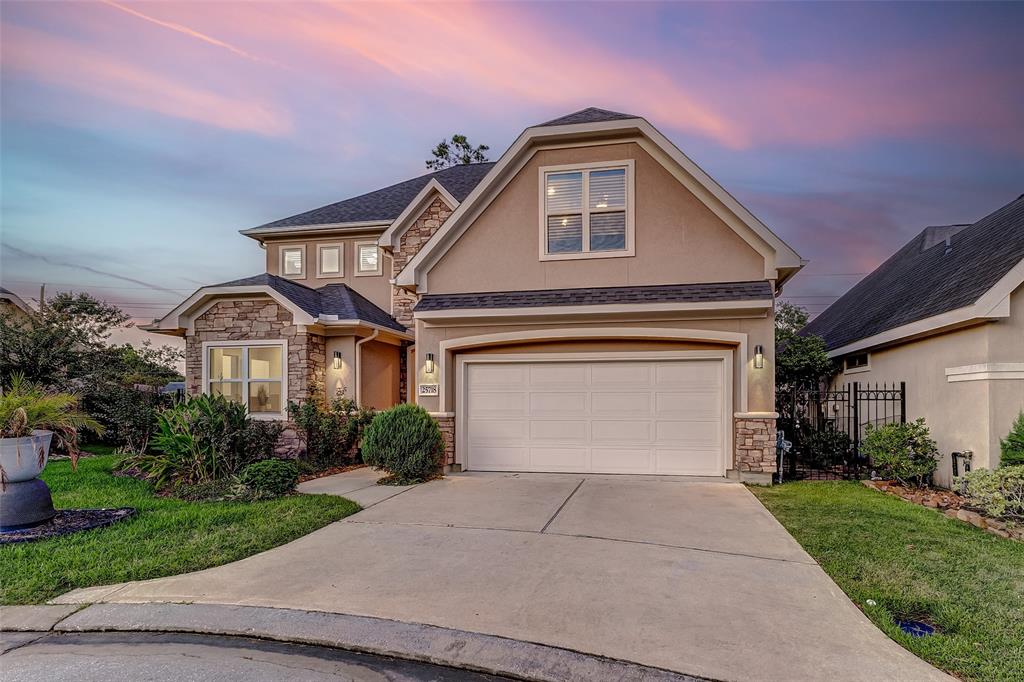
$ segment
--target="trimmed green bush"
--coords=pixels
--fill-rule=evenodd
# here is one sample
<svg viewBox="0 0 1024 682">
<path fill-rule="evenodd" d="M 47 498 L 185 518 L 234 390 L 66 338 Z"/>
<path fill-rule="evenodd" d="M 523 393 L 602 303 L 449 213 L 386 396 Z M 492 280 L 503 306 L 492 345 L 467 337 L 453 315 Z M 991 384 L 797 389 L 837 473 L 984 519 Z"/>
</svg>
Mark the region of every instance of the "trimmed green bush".
<svg viewBox="0 0 1024 682">
<path fill-rule="evenodd" d="M 956 481 L 964 483 L 963 489 L 970 505 L 978 508 L 991 517 L 1011 517 L 1024 520 L 1024 464 L 1015 466 L 1004 466 L 995 470 L 979 469 L 970 472 Z"/>
<path fill-rule="evenodd" d="M 1006 438 L 1001 440 L 1001 466 L 1009 466 L 1024 465 L 1024 410 L 1018 416 Z"/>
<path fill-rule="evenodd" d="M 279 497 L 293 491 L 298 482 L 299 473 L 297 463 L 291 460 L 277 459 L 268 459 L 247 465 L 239 475 L 239 482 L 250 490 L 253 498 L 266 499 Z"/>
<path fill-rule="evenodd" d="M 894 479 L 906 485 L 924 486 L 937 467 L 938 461 L 938 450 L 935 442 L 931 437 L 923 417 L 913 422 L 892 424 L 876 427 L 868 424 L 861 451 L 868 456 L 883 478 Z"/>
<path fill-rule="evenodd" d="M 434 477 L 439 473 L 444 444 L 440 430 L 435 420 L 422 407 L 412 404 L 401 404 L 377 414 L 364 432 L 362 450 L 364 462 L 376 468 L 387 471 L 390 475 L 380 482 L 402 484 L 420 482 Z"/>
<path fill-rule="evenodd" d="M 319 393 L 311 391 L 310 395 L 303 403 L 290 402 L 288 406 L 289 415 L 296 426 L 306 445 L 305 450 L 300 456 L 304 468 L 310 471 L 317 471 L 357 461 L 359 457 L 359 445 L 363 431 L 375 415 L 372 409 L 359 407 L 355 401 L 340 393 L 328 404 Z"/>
</svg>

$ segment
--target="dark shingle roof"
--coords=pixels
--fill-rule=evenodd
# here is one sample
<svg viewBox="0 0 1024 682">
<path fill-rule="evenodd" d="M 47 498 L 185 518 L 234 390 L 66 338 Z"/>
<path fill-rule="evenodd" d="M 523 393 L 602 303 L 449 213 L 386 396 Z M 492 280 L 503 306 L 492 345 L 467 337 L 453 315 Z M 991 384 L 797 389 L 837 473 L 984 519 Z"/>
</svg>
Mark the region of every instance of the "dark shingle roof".
<svg viewBox="0 0 1024 682">
<path fill-rule="evenodd" d="M 416 312 L 452 309 L 474 309 L 584 305 L 674 302 L 712 302 L 772 299 L 773 293 L 768 281 L 740 282 L 588 288 L 448 294 L 426 294 L 415 307 Z"/>
<path fill-rule="evenodd" d="M 381 189 L 259 226 L 256 230 L 367 221 L 388 221 L 396 219 L 408 205 L 431 179 L 435 179 L 459 201 L 463 201 L 493 166 L 493 161 L 484 163 L 456 165 Z"/>
<path fill-rule="evenodd" d="M 635 115 L 618 112 L 592 107 L 591 107 L 539 124 L 539 126 L 551 126 L 600 122 L 619 120 L 636 118 L 640 118 Z"/>
<path fill-rule="evenodd" d="M 330 284 L 320 288 L 314 289 L 288 279 L 266 273 L 214 285 L 218 287 L 236 287 L 264 285 L 268 286 L 284 296 L 313 317 L 324 315 L 335 315 L 340 319 L 356 319 L 403 332 L 408 330 L 386 312 L 345 284 Z"/>
<path fill-rule="evenodd" d="M 928 227 L 812 321 L 801 333 L 820 335 L 831 350 L 906 324 L 973 304 L 1024 258 L 1024 195 L 970 226 Z"/>
</svg>

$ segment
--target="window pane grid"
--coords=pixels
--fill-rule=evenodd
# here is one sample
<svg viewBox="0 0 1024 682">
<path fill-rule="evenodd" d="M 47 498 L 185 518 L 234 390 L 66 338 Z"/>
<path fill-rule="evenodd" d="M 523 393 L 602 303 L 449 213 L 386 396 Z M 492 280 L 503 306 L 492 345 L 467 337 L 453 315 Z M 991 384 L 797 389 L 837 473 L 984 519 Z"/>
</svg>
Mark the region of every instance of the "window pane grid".
<svg viewBox="0 0 1024 682">
<path fill-rule="evenodd" d="M 207 355 L 207 392 L 216 395 L 221 395 L 230 400 L 245 404 L 251 413 L 281 413 L 284 408 L 283 393 L 284 377 L 284 346 L 273 344 L 250 346 L 218 346 L 209 348 Z"/>
<path fill-rule="evenodd" d="M 545 178 L 546 254 L 567 254 L 625 250 L 627 246 L 626 222 L 627 196 L 627 168 L 611 168 L 605 169 L 546 173 Z"/>
</svg>

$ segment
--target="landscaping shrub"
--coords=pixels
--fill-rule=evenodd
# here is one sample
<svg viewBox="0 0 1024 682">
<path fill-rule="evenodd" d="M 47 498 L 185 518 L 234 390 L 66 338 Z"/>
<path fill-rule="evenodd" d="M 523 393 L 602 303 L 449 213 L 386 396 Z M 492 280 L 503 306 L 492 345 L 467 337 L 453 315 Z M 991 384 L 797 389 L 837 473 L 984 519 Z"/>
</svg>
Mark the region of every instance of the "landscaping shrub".
<svg viewBox="0 0 1024 682">
<path fill-rule="evenodd" d="M 362 446 L 363 459 L 369 465 L 388 472 L 389 476 L 380 482 L 398 484 L 420 482 L 436 476 L 439 472 L 444 444 L 440 430 L 436 422 L 422 407 L 412 404 L 401 404 L 377 414 L 365 431 Z"/>
<path fill-rule="evenodd" d="M 161 410 L 174 405 L 170 395 L 162 395 L 154 390 L 139 390 L 133 387 L 112 383 L 95 388 L 90 392 L 89 403 L 98 421 L 107 426 L 105 440 L 129 454 L 139 454 L 146 451 L 157 428 L 158 415 Z"/>
<path fill-rule="evenodd" d="M 317 471 L 358 461 L 358 447 L 363 431 L 373 418 L 375 412 L 366 408 L 360 408 L 355 401 L 348 398 L 342 393 L 328 404 L 312 391 L 310 397 L 301 404 L 290 402 L 288 408 L 289 414 L 306 445 L 305 451 L 300 457 L 306 469 Z"/>
<path fill-rule="evenodd" d="M 292 491 L 298 483 L 299 472 L 297 463 L 291 460 L 277 459 L 268 459 L 247 465 L 239 475 L 239 482 L 249 490 L 253 498 L 264 499 L 279 497 Z"/>
<path fill-rule="evenodd" d="M 962 490 L 970 505 L 982 510 L 986 514 L 993 517 L 1011 517 L 1024 520 L 1024 464 L 1013 466 L 1004 466 L 994 470 L 978 469 L 967 473 L 964 477 L 957 479 L 957 483 L 963 483 Z"/>
<path fill-rule="evenodd" d="M 826 468 L 844 462 L 850 453 L 852 444 L 849 436 L 844 432 L 828 424 L 824 430 L 813 430 L 807 438 L 805 446 L 808 454 L 808 463 L 817 468 Z"/>
<path fill-rule="evenodd" d="M 189 397 L 159 414 L 157 420 L 157 430 L 152 439 L 154 452 L 139 453 L 125 459 L 122 468 L 136 468 L 159 489 L 170 483 L 201 483 L 229 477 L 251 462 L 269 457 L 282 428 L 279 424 L 249 419 L 244 405 L 230 401 L 222 396 L 205 394 Z"/>
<path fill-rule="evenodd" d="M 1024 465 L 1024 410 L 1018 416 L 1006 438 L 1001 440 L 1001 466 L 1009 466 Z"/>
<path fill-rule="evenodd" d="M 924 419 L 920 418 L 914 422 L 897 424 L 888 424 L 878 427 L 868 424 L 861 450 L 868 456 L 883 478 L 894 479 L 906 485 L 922 486 L 928 482 L 938 463 L 938 451 L 935 441 L 931 438 Z"/>
</svg>

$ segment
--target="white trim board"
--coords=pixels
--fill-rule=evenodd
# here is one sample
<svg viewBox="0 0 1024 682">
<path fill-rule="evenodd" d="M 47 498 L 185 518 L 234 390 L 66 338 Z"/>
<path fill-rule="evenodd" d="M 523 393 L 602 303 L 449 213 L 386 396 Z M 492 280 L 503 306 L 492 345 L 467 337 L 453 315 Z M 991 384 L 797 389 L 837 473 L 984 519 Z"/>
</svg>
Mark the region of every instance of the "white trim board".
<svg viewBox="0 0 1024 682">
<path fill-rule="evenodd" d="M 556 362 L 565 363 L 581 362 L 652 361 L 720 360 L 722 364 L 723 379 L 722 445 L 718 464 L 721 475 L 725 476 L 730 464 L 735 461 L 735 445 L 733 437 L 733 364 L 730 360 L 736 351 L 625 351 L 562 353 L 461 355 L 457 357 L 455 381 L 456 394 L 455 431 L 455 463 L 460 464 L 467 470 L 473 470 L 466 448 L 467 440 L 466 429 L 468 427 L 465 388 L 468 378 L 468 366 L 473 364 L 534 363 Z"/>
<path fill-rule="evenodd" d="M 455 308 L 442 310 L 414 312 L 413 318 L 425 320 L 507 317 L 555 316 L 578 315 L 671 312 L 750 309 L 759 310 L 772 309 L 773 301 L 769 299 L 754 299 L 756 300 L 711 302 L 675 302 L 579 305 L 559 306 L 531 306 L 496 308 Z"/>
<path fill-rule="evenodd" d="M 526 129 L 508 149 L 485 177 L 426 244 L 396 277 L 398 286 L 415 286 L 422 293 L 428 291 L 427 273 L 441 257 L 526 163 L 540 142 L 549 142 L 553 147 L 566 146 L 565 142 L 575 136 L 587 135 L 636 133 L 661 152 L 653 156 L 678 177 L 687 179 L 686 186 L 714 212 L 756 249 L 766 255 L 766 279 L 781 281 L 801 267 L 803 262 L 799 255 L 644 119 L 634 118 L 608 122 L 551 126 L 538 126 Z M 599 145 L 623 142 L 595 137 L 586 144 Z"/>
<path fill-rule="evenodd" d="M 1001 363 L 993 362 L 946 368 L 945 375 L 948 383 L 982 380 L 1024 380 L 1024 362 L 1011 362 Z"/>
<path fill-rule="evenodd" d="M 392 221 L 388 220 L 375 220 L 373 221 L 359 221 L 351 222 L 288 226 L 276 228 L 252 228 L 238 231 L 239 233 L 261 242 L 267 237 L 285 237 L 291 235 L 307 235 L 324 232 L 349 231 L 362 231 L 388 228 Z"/>
<path fill-rule="evenodd" d="M 460 203 L 436 178 L 432 178 L 403 211 L 389 226 L 379 238 L 377 243 L 383 248 L 394 250 L 399 248 L 401 237 L 433 202 L 436 193 L 449 208 L 454 211 Z"/>
</svg>

